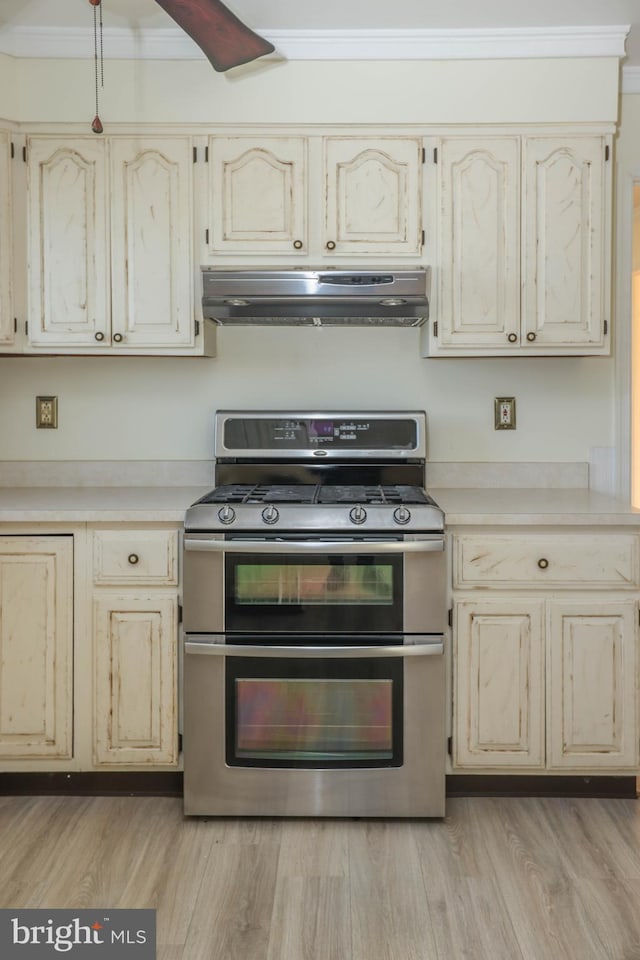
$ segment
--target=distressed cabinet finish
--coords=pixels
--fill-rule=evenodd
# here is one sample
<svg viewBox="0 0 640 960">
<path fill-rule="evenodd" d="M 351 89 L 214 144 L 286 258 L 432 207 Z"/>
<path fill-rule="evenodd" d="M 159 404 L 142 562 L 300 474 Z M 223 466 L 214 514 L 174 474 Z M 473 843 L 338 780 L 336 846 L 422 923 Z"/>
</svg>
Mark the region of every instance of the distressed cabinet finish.
<svg viewBox="0 0 640 960">
<path fill-rule="evenodd" d="M 14 344 L 14 321 L 12 291 L 12 265 L 13 261 L 12 248 L 11 140 L 8 132 L 0 130 L 0 351 Z"/>
<path fill-rule="evenodd" d="M 186 355 L 210 352 L 212 343 L 205 341 L 205 329 L 197 336 L 194 303 L 192 150 L 190 137 L 112 137 L 103 139 L 36 137 L 27 137 L 28 217 L 28 330 L 30 347 L 36 352 L 53 349 L 62 353 L 104 353 Z"/>
<path fill-rule="evenodd" d="M 207 254 L 213 256 L 218 253 L 247 253 L 266 252 L 292 255 L 308 253 L 307 193 L 308 185 L 307 141 L 303 138 L 285 137 L 211 137 L 208 144 L 209 166 L 209 219 Z"/>
<path fill-rule="evenodd" d="M 71 759 L 73 749 L 72 720 L 73 714 L 72 665 L 73 621 L 73 539 L 66 536 L 1 536 L 0 541 L 0 757 L 7 759 Z"/>
<path fill-rule="evenodd" d="M 455 769 L 509 769 L 581 772 L 608 770 L 631 772 L 638 764 L 638 598 L 640 573 L 637 535 L 620 531 L 568 531 L 537 534 L 525 530 L 517 533 L 461 533 L 453 535 L 454 711 L 453 761 Z"/>
<path fill-rule="evenodd" d="M 418 137 L 388 137 L 378 136 L 351 138 L 334 136 L 264 137 L 247 136 L 214 136 L 207 141 L 209 182 L 203 259 L 215 263 L 220 256 L 244 254 L 260 257 L 276 254 L 305 258 L 311 255 L 329 262 L 336 257 L 356 255 L 389 256 L 419 255 L 422 245 L 422 140 Z"/>
<path fill-rule="evenodd" d="M 440 278 L 428 335 L 427 354 L 435 356 L 554 355 L 606 355 L 610 348 L 611 205 L 612 201 L 611 140 L 610 134 L 574 136 L 451 137 L 440 140 L 438 161 Z"/>
<path fill-rule="evenodd" d="M 93 530 L 93 657 L 94 661 L 93 758 L 96 766 L 115 764 L 146 765 L 176 765 L 178 756 L 177 713 L 177 637 L 178 531 L 173 528 L 98 528 Z"/>
</svg>

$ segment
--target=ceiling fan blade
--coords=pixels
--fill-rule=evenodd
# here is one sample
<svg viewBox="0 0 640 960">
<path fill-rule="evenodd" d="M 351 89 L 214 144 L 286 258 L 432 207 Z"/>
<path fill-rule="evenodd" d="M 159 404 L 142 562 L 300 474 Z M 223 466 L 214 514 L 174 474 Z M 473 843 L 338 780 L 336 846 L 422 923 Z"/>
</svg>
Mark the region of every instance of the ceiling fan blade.
<svg viewBox="0 0 640 960">
<path fill-rule="evenodd" d="M 244 24 L 219 0 L 155 0 L 201 48 L 216 71 L 223 72 L 233 67 L 250 62 L 275 50 L 274 46 L 251 30 Z"/>
</svg>

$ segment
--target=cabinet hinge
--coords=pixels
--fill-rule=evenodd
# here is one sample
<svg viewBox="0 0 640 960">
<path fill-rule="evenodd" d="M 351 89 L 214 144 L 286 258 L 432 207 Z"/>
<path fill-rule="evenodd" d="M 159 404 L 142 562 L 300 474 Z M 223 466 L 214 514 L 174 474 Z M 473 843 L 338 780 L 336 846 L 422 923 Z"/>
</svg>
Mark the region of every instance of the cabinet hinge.
<svg viewBox="0 0 640 960">
<path fill-rule="evenodd" d="M 436 146 L 433 151 L 433 161 L 436 165 L 438 162 L 438 149 Z"/>
<path fill-rule="evenodd" d="M 434 321 L 433 326 L 433 336 L 436 337 L 438 336 L 438 321 Z"/>
<path fill-rule="evenodd" d="M 452 738 L 451 736 L 447 738 L 447 751 L 448 755 L 452 756 Z"/>
<path fill-rule="evenodd" d="M 207 227 L 205 230 L 205 241 L 208 246 L 209 243 L 209 230 Z"/>
<path fill-rule="evenodd" d="M 609 159 L 610 155 L 610 149 L 609 144 L 605 144 L 605 161 L 606 163 Z"/>
<path fill-rule="evenodd" d="M 605 319 L 603 324 L 604 330 L 604 334 L 607 335 L 608 331 L 608 321 L 606 320 Z"/>
<path fill-rule="evenodd" d="M 196 318 L 195 323 L 195 337 L 199 336 L 200 332 L 200 322 Z"/>
<path fill-rule="evenodd" d="M 453 627 L 453 608 L 449 608 L 448 613 L 448 623 L 449 627 Z"/>
</svg>

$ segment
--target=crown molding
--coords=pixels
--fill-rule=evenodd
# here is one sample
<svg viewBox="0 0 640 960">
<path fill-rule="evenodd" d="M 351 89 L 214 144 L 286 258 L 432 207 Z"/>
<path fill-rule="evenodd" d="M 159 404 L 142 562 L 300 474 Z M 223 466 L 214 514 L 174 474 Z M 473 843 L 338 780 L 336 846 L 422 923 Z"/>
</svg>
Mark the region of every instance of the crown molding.
<svg viewBox="0 0 640 960">
<path fill-rule="evenodd" d="M 624 57 L 629 25 L 613 26 L 563 27 L 546 28 L 345 30 L 255 30 L 273 43 L 279 56 L 291 60 L 408 60 L 585 57 Z M 15 27 L 7 26 L 0 30 L 0 53 L 17 58 L 94 58 L 93 28 Z M 144 30 L 105 27 L 103 31 L 105 59 L 201 59 L 203 55 L 199 47 L 179 28 Z"/>
</svg>

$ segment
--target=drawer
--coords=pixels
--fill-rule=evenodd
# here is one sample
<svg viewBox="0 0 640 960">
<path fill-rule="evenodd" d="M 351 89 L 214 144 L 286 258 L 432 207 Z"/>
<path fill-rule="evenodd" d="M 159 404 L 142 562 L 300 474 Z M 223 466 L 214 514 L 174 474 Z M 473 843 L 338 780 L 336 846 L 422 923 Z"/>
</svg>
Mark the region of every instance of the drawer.
<svg viewBox="0 0 640 960">
<path fill-rule="evenodd" d="M 580 588 L 599 587 L 611 589 L 635 589 L 639 582 L 638 537 L 632 535 L 603 533 L 583 535 L 508 535 L 500 536 L 474 535 L 454 537 L 453 564 L 453 579 L 455 587 L 460 589 L 481 587 L 520 588 L 527 586 L 538 588 L 549 586 L 556 588 Z"/>
<path fill-rule="evenodd" d="M 107 530 L 94 531 L 93 548 L 93 571 L 94 583 L 98 585 L 119 584 L 178 585 L 178 533 L 174 530 L 141 530 L 137 531 Z"/>
</svg>

